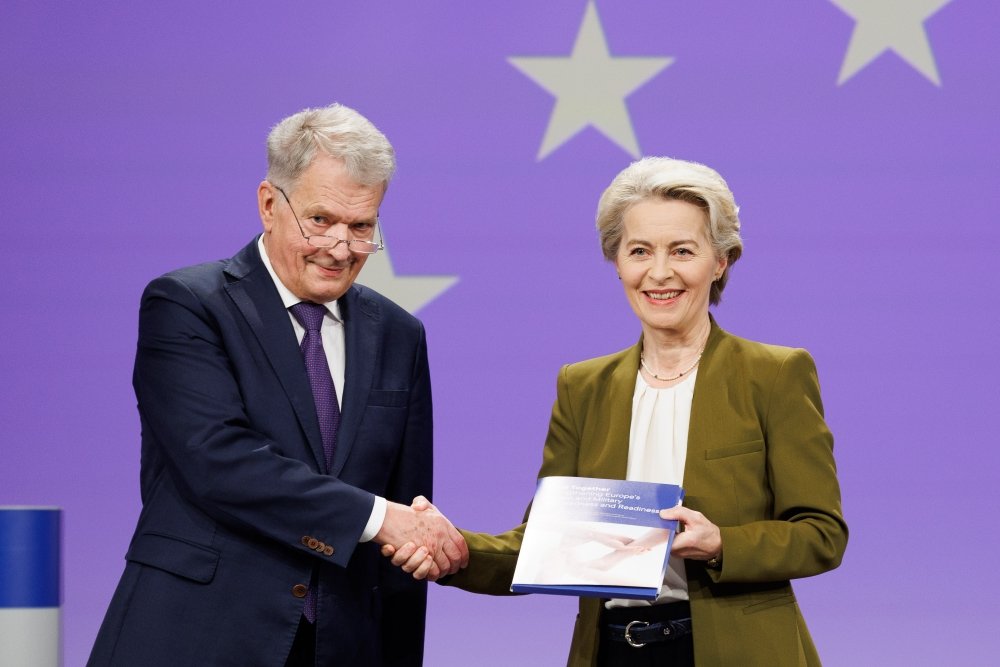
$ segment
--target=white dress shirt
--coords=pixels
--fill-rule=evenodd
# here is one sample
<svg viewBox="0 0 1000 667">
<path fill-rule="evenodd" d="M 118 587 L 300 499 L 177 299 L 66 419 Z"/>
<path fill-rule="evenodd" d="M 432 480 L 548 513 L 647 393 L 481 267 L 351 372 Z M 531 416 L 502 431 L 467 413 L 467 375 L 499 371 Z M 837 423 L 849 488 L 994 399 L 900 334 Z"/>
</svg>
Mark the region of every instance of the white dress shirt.
<svg viewBox="0 0 1000 667">
<path fill-rule="evenodd" d="M 682 485 L 687 452 L 687 443 L 694 387 L 697 374 L 697 369 L 677 385 L 666 388 L 651 388 L 638 372 L 633 399 L 626 480 Z M 689 599 L 683 558 L 670 556 L 663 585 L 655 601 L 624 599 L 613 599 L 606 603 L 606 607 L 645 606 Z"/>
</svg>

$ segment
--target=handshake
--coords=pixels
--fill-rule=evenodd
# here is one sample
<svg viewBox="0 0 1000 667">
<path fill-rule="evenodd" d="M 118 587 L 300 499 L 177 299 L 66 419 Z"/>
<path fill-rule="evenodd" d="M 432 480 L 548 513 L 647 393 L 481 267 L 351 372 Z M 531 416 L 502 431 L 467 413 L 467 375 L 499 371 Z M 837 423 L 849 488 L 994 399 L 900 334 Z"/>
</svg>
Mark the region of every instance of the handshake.
<svg viewBox="0 0 1000 667">
<path fill-rule="evenodd" d="M 469 564 L 468 548 L 463 537 L 449 520 L 423 496 L 417 496 L 410 507 L 389 501 L 382 528 L 376 535 L 373 541 L 381 545 L 381 554 L 392 559 L 393 565 L 398 566 L 418 580 L 427 579 L 434 582 L 441 577 L 455 573 Z"/>
</svg>

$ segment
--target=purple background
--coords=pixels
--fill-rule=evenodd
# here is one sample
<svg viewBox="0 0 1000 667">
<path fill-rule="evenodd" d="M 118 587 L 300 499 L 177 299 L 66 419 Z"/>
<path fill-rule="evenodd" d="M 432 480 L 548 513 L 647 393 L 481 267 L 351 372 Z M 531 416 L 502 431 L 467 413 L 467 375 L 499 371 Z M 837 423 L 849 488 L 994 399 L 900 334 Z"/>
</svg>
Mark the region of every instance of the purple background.
<svg viewBox="0 0 1000 667">
<path fill-rule="evenodd" d="M 595 129 L 586 129 L 541 161 L 536 160 L 554 98 L 507 62 L 510 56 L 569 55 L 586 2 L 424 2 L 62 3 L 6 1 L 0 13 L 3 239 L 0 243 L 0 306 L 3 312 L 0 503 L 63 506 L 65 664 L 82 665 L 123 565 L 123 555 L 138 513 L 138 424 L 130 382 L 138 299 L 145 282 L 171 268 L 232 255 L 259 230 L 254 191 L 265 170 L 264 137 L 273 122 L 304 107 L 342 101 L 370 117 L 397 147 L 400 168 L 381 212 L 397 275 L 458 275 L 459 282 L 419 312 L 428 329 L 436 404 L 438 504 L 459 526 L 496 532 L 517 523 L 532 492 L 559 365 L 627 347 L 640 332 L 611 269 L 600 257 L 592 220 L 598 195 L 631 157 Z M 1000 13 L 993 0 L 954 0 L 925 22 L 943 85 L 937 87 L 894 53 L 884 54 L 840 87 L 836 82 L 855 21 L 827 0 L 597 2 L 612 54 L 677 58 L 627 100 L 641 152 L 702 160 L 725 175 L 741 204 L 746 249 L 715 316 L 726 329 L 749 338 L 805 347 L 817 358 L 852 537 L 842 568 L 795 586 L 826 665 L 985 665 L 1000 652 L 1000 577 L 992 558 L 1000 547 L 992 521 L 997 504 L 997 315 L 999 49 L 994 32 Z M 574 619 L 575 600 L 550 597 L 486 598 L 433 586 L 429 612 L 427 665 L 546 665 L 563 664 Z"/>
</svg>

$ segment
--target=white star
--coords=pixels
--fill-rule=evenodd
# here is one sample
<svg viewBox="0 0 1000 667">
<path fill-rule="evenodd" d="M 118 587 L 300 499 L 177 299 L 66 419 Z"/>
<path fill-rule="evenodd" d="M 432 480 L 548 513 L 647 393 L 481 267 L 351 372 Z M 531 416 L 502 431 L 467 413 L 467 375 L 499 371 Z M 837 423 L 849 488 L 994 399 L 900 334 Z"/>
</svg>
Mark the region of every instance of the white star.
<svg viewBox="0 0 1000 667">
<path fill-rule="evenodd" d="M 887 50 L 892 50 L 936 85 L 941 85 L 930 43 L 923 25 L 924 21 L 952 0 L 829 0 L 857 21 L 850 42 L 839 76 L 838 85 L 845 82 Z"/>
<path fill-rule="evenodd" d="M 638 158 L 640 151 L 625 102 L 626 97 L 674 61 L 672 57 L 611 57 L 606 40 L 593 0 L 588 3 L 571 55 L 567 57 L 510 57 L 509 62 L 557 98 L 537 157 L 540 161 L 587 126 L 591 124 L 632 156 Z"/>
<path fill-rule="evenodd" d="M 458 276 L 435 276 L 431 275 L 413 276 L 397 276 L 393 269 L 388 250 L 383 250 L 367 258 L 358 281 L 390 299 L 413 315 L 430 302 L 442 294 L 458 281 Z"/>
</svg>

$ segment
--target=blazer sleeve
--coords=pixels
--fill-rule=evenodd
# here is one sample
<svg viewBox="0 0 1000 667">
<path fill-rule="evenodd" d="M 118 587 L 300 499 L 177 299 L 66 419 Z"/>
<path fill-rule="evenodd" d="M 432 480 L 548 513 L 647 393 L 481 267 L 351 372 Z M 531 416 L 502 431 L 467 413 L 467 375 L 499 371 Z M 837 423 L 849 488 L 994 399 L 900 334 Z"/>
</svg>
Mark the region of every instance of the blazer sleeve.
<svg viewBox="0 0 1000 667">
<path fill-rule="evenodd" d="M 469 567 L 441 582 L 472 592 L 500 595 L 510 594 L 510 588 L 524 532 L 525 522 L 499 536 L 462 530 L 470 551 Z M 577 455 L 579 440 L 570 394 L 570 384 L 568 378 L 568 365 L 561 369 L 557 382 L 557 395 L 551 416 L 543 453 L 543 462 L 538 477 L 559 476 L 575 476 L 577 472 Z M 524 516 L 526 522 L 530 505 Z"/>
<path fill-rule="evenodd" d="M 717 571 L 708 570 L 710 576 L 719 583 L 779 581 L 815 575 L 839 566 L 846 547 L 848 532 L 842 513 L 840 491 L 833 454 L 833 437 L 825 422 L 815 365 L 810 355 L 803 349 L 792 349 L 783 360 L 762 403 L 766 488 L 745 490 L 749 505 L 771 506 L 769 516 L 737 525 L 720 526 L 723 548 L 723 568 Z"/>
<path fill-rule="evenodd" d="M 345 567 L 357 545 L 374 503 L 373 494 L 332 477 L 314 472 L 306 463 L 285 453 L 283 444 L 255 428 L 245 406 L 237 373 L 250 374 L 253 366 L 244 342 L 234 333 L 225 334 L 217 319 L 228 316 L 222 307 L 178 277 L 166 276 L 153 281 L 144 292 L 140 313 L 138 346 L 133 378 L 143 430 L 143 475 L 158 474 L 166 467 L 183 497 L 215 520 L 234 529 L 259 535 L 315 555 L 301 540 L 301 535 L 320 534 L 335 550 L 329 561 Z M 161 480 L 143 479 L 143 495 L 154 494 Z"/>
</svg>

